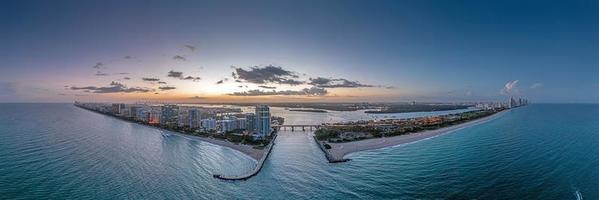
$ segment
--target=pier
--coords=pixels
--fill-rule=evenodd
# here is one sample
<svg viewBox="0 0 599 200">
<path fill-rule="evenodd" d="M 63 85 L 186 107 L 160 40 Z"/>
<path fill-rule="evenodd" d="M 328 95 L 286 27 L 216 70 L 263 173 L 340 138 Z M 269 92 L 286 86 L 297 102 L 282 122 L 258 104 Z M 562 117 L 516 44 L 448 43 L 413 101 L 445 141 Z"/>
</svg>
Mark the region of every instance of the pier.
<svg viewBox="0 0 599 200">
<path fill-rule="evenodd" d="M 258 162 L 255 168 L 251 171 L 245 174 L 241 175 L 231 176 L 216 174 L 213 175 L 213 177 L 218 179 L 225 180 L 229 180 L 233 181 L 240 180 L 246 180 L 258 174 L 262 168 L 264 163 L 270 154 L 275 143 L 275 140 L 277 136 L 275 133 L 275 135 L 271 141 L 270 144 L 267 145 L 267 149 L 266 154 L 262 156 L 262 157 Z"/>
</svg>

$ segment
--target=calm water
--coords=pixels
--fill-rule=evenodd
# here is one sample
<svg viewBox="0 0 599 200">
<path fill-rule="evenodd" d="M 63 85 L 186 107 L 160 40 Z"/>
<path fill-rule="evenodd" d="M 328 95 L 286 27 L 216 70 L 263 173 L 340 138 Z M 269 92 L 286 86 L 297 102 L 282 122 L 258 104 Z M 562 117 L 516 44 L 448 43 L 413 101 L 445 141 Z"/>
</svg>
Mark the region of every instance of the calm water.
<svg viewBox="0 0 599 200">
<path fill-rule="evenodd" d="M 226 182 L 212 178 L 213 173 L 242 173 L 252 168 L 256 163 L 239 152 L 147 127 L 129 123 L 76 108 L 68 104 L 0 104 L 0 199 L 240 199 L 244 198 L 277 199 L 345 199 L 349 198 L 376 199 L 431 199 L 435 198 L 458 199 L 576 199 L 577 193 L 586 199 L 599 199 L 599 105 L 578 105 L 540 104 L 516 109 L 491 122 L 434 138 L 407 145 L 351 154 L 352 161 L 340 164 L 328 164 L 308 132 L 281 132 L 272 154 L 261 173 L 248 181 Z"/>
</svg>

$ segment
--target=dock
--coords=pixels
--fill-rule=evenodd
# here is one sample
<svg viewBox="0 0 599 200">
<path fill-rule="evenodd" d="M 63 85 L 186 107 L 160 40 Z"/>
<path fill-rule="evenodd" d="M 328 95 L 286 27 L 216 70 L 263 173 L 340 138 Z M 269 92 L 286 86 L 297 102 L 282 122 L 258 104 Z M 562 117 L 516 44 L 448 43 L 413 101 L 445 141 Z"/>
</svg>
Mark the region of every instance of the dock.
<svg viewBox="0 0 599 200">
<path fill-rule="evenodd" d="M 241 175 L 229 176 L 217 174 L 214 174 L 213 177 L 218 179 L 225 180 L 237 181 L 238 180 L 246 180 L 258 174 L 262 168 L 264 164 L 264 163 L 270 154 L 275 143 L 275 140 L 277 136 L 275 133 L 275 135 L 271 141 L 270 144 L 267 145 L 267 149 L 266 154 L 262 156 L 262 157 L 258 162 L 255 168 L 251 171 L 245 174 Z"/>
</svg>

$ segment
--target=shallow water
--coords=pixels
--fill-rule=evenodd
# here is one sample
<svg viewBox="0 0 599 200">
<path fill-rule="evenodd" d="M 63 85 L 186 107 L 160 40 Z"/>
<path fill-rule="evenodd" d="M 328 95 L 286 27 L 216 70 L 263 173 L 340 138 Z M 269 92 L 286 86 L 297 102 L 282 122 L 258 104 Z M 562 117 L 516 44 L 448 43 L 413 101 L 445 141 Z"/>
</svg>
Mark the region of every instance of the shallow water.
<svg viewBox="0 0 599 200">
<path fill-rule="evenodd" d="M 599 144 L 599 105 L 583 104 L 537 104 L 512 110 L 500 118 L 487 123 L 407 145 L 350 154 L 351 162 L 329 165 L 308 132 L 281 132 L 271 155 L 260 173 L 247 181 L 230 182 L 213 179 L 213 173 L 240 174 L 251 169 L 256 163 L 237 151 L 184 137 L 79 109 L 69 104 L 0 104 L 0 199 L 183 199 L 236 199 L 249 198 L 272 199 L 344 199 L 348 198 L 377 199 L 423 199 L 439 198 L 462 199 L 577 199 L 577 194 L 586 199 L 599 199 Z"/>
</svg>

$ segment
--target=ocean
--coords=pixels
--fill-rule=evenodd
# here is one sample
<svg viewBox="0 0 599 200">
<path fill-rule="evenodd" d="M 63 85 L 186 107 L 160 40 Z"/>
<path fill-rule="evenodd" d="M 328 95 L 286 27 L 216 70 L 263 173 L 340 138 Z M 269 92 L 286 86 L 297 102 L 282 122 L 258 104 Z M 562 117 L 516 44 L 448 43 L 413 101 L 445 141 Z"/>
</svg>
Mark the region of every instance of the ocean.
<svg viewBox="0 0 599 200">
<path fill-rule="evenodd" d="M 246 181 L 224 181 L 213 178 L 213 174 L 241 174 L 255 167 L 255 161 L 235 150 L 188 138 L 163 130 L 127 122 L 81 109 L 69 104 L 0 104 L 0 199 L 578 199 L 599 199 L 599 104 L 536 104 L 514 109 L 496 120 L 417 142 L 393 147 L 350 154 L 351 162 L 330 164 L 313 141 L 310 132 L 280 131 L 271 155 L 258 175 Z M 279 110 L 272 113 L 278 115 L 303 115 L 295 118 L 305 120 L 310 114 L 319 115 L 323 113 L 296 114 Z"/>
</svg>

